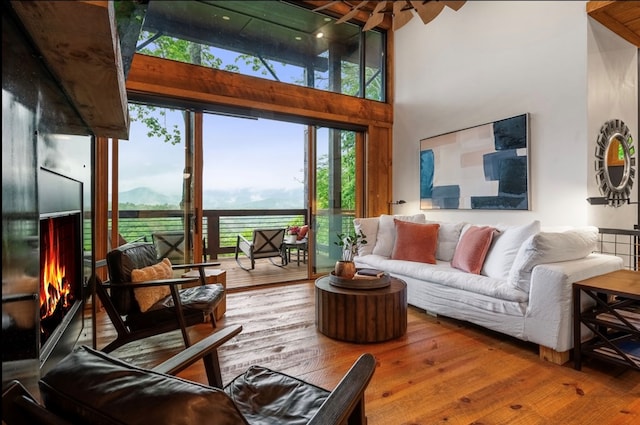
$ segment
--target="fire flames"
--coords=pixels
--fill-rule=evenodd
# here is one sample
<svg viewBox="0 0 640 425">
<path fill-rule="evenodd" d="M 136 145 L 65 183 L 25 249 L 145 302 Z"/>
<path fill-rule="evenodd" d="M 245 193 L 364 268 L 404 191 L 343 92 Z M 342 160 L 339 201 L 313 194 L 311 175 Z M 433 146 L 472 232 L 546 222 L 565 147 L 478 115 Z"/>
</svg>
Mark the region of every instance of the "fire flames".
<svg viewBox="0 0 640 425">
<path fill-rule="evenodd" d="M 40 283 L 40 308 L 41 320 L 53 315 L 60 303 L 64 308 L 68 308 L 70 304 L 71 291 L 65 275 L 65 267 L 61 264 L 59 250 L 58 251 L 59 241 L 54 229 L 53 220 L 49 220 L 47 236 L 41 248 L 46 250 L 46 256 L 43 268 L 43 277 Z"/>
</svg>

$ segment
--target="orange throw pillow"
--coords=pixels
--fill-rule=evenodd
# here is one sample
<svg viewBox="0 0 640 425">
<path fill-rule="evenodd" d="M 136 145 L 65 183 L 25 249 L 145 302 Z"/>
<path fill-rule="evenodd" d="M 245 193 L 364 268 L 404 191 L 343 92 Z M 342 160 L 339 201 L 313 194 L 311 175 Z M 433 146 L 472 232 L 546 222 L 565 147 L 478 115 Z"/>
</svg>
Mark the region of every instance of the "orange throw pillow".
<svg viewBox="0 0 640 425">
<path fill-rule="evenodd" d="M 168 258 L 164 258 L 161 262 L 151 266 L 145 267 L 141 269 L 133 269 L 131 273 L 131 282 L 137 283 L 156 280 L 169 279 L 173 277 L 172 265 Z M 171 294 L 170 286 L 166 285 L 161 285 L 154 287 L 134 288 L 134 295 L 139 305 L 141 311 L 145 312 L 151 308 L 156 302 Z"/>
<path fill-rule="evenodd" d="M 435 256 L 438 238 L 439 224 L 423 224 L 410 222 L 394 219 L 396 235 L 391 257 L 393 259 L 436 264 L 436 260 Z"/>
<path fill-rule="evenodd" d="M 474 274 L 480 274 L 483 265 L 494 236 L 497 231 L 495 228 L 488 226 L 471 226 L 467 231 L 463 233 L 457 246 L 451 264 L 452 267 Z"/>
</svg>

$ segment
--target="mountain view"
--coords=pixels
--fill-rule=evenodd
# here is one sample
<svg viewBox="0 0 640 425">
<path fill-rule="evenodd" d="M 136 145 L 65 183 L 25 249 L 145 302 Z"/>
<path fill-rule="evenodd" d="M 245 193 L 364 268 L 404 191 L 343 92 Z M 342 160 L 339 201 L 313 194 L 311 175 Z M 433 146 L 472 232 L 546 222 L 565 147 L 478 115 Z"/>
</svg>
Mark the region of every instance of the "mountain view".
<svg viewBox="0 0 640 425">
<path fill-rule="evenodd" d="M 304 197 L 303 188 L 295 189 L 270 189 L 256 190 L 252 189 L 216 190 L 203 192 L 203 209 L 287 209 L 304 208 Z M 142 187 L 119 193 L 119 204 L 129 204 L 134 210 L 136 205 L 153 206 L 165 206 L 171 209 L 180 209 L 180 195 L 167 195 L 145 187 Z"/>
</svg>

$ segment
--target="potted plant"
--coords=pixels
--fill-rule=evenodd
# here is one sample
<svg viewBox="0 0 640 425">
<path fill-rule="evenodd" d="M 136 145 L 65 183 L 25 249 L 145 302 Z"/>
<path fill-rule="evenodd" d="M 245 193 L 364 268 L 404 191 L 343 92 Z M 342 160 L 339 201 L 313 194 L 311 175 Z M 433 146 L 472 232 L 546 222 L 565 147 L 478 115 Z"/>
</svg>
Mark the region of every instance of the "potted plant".
<svg viewBox="0 0 640 425">
<path fill-rule="evenodd" d="M 292 226 L 289 226 L 286 231 L 285 236 L 285 242 L 288 243 L 295 243 L 297 240 L 298 235 L 300 232 L 300 227 L 296 225 Z"/>
<path fill-rule="evenodd" d="M 334 273 L 337 276 L 347 279 L 352 279 L 356 272 L 356 268 L 353 259 L 357 253 L 358 245 L 363 245 L 367 243 L 366 236 L 359 230 L 351 229 L 349 232 L 337 234 L 338 239 L 335 244 L 341 247 L 342 251 L 342 259 L 336 262 Z"/>
</svg>

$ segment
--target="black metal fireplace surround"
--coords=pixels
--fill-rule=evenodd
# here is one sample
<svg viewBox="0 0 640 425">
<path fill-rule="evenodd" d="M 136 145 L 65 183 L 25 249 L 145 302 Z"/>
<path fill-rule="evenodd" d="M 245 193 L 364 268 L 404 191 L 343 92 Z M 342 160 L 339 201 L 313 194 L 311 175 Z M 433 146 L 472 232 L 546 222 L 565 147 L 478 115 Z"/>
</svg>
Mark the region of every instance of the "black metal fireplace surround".
<svg viewBox="0 0 640 425">
<path fill-rule="evenodd" d="M 12 317 L 7 315 L 7 324 L 3 313 L 3 362 L 34 358 L 39 358 L 41 373 L 44 373 L 72 350 L 83 328 L 84 279 L 83 258 L 83 188 L 81 182 L 51 171 L 41 168 L 38 173 L 39 213 L 40 222 L 38 247 L 34 246 L 33 253 L 40 256 L 38 293 L 16 294 L 10 302 L 15 305 L 12 311 L 16 317 L 25 312 L 33 310 L 33 303 L 36 303 L 36 330 L 20 328 L 18 319 L 12 323 Z M 20 311 L 19 305 L 24 305 L 24 311 Z"/>
<path fill-rule="evenodd" d="M 83 272 L 83 186 L 81 182 L 51 171 L 41 168 L 39 173 L 38 184 L 40 220 L 40 289 L 39 293 L 40 339 L 40 361 L 42 373 L 48 369 L 48 363 L 54 364 L 71 351 L 79 336 L 83 326 L 84 277 Z"/>
</svg>

